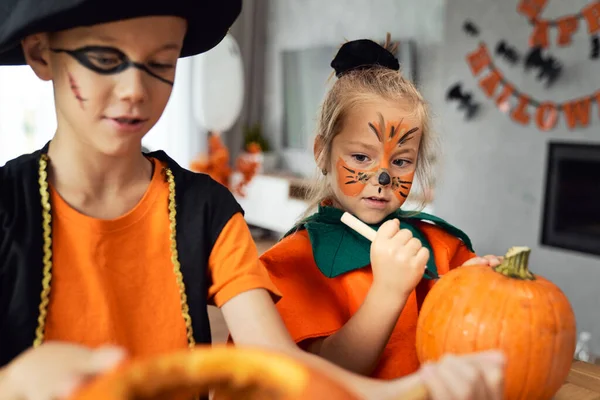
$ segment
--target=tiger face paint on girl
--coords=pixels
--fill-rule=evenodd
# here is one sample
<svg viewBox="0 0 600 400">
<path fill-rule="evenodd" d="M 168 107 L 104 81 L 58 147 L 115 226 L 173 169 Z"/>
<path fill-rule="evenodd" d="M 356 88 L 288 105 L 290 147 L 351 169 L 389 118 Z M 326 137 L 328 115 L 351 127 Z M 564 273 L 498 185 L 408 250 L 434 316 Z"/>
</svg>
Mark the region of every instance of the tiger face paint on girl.
<svg viewBox="0 0 600 400">
<path fill-rule="evenodd" d="M 130 60 L 122 51 L 114 47 L 100 46 L 88 46 L 72 50 L 56 48 L 49 49 L 56 53 L 65 53 L 72 57 L 83 66 L 101 75 L 110 75 L 117 74 L 126 70 L 131 67 L 137 68 L 145 72 L 151 76 L 163 82 L 173 86 L 174 82 L 161 76 L 165 71 L 174 69 L 176 65 L 152 62 L 147 65 Z"/>
<path fill-rule="evenodd" d="M 414 138 L 413 134 L 418 131 L 418 127 L 411 128 L 402 121 L 385 122 L 383 116 L 379 113 L 379 121 L 369 123 L 369 129 L 377 138 L 382 148 L 382 154 L 379 164 L 373 165 L 369 168 L 363 169 L 349 166 L 342 157 L 339 157 L 336 165 L 337 173 L 337 184 L 344 195 L 355 197 L 362 193 L 366 185 L 376 176 L 375 184 L 379 186 L 379 191 L 385 187 L 390 187 L 397 199 L 402 203 L 406 200 L 412 186 L 414 171 L 400 175 L 396 174 L 390 163 L 395 150 Z"/>
</svg>

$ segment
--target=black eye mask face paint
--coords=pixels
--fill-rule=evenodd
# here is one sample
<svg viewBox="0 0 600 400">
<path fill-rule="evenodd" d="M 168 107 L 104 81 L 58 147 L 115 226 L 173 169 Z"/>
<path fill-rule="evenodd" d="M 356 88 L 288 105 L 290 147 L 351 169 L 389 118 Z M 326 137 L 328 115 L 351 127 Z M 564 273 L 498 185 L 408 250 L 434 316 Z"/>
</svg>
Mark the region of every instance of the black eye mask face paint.
<svg viewBox="0 0 600 400">
<path fill-rule="evenodd" d="M 113 47 L 95 46 L 88 46 L 73 50 L 61 49 L 54 48 L 50 50 L 57 53 L 66 53 L 72 57 L 85 67 L 99 74 L 106 75 L 110 75 L 119 73 L 131 67 L 137 68 L 147 73 L 151 76 L 163 82 L 173 86 L 174 82 L 166 79 L 157 74 L 153 69 L 159 71 L 174 68 L 174 66 L 169 64 L 150 63 L 150 65 L 135 62 L 131 60 L 121 51 Z"/>
</svg>

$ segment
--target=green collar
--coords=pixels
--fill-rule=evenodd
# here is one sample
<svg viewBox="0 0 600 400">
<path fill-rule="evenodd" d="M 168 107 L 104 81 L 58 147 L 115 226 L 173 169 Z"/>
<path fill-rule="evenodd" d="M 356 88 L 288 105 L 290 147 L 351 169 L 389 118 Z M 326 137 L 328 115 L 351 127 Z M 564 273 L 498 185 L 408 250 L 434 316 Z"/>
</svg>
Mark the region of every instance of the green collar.
<svg viewBox="0 0 600 400">
<path fill-rule="evenodd" d="M 328 206 L 319 206 L 318 212 L 303 220 L 293 229 L 286 233 L 284 237 L 298 230 L 306 229 L 312 245 L 315 262 L 322 273 L 327 277 L 332 278 L 354 270 L 370 265 L 370 241 L 354 231 L 341 222 L 342 210 Z M 468 236 L 462 231 L 439 218 L 426 213 L 410 211 L 405 211 L 398 209 L 378 224 L 369 226 L 376 230 L 386 221 L 395 218 L 400 219 L 402 228 L 410 230 L 415 238 L 419 239 L 424 247 L 430 251 L 430 255 L 424 275 L 424 279 L 438 279 L 438 274 L 432 248 L 424 234 L 416 226 L 415 221 L 429 221 L 463 241 L 469 249 L 473 251 L 472 245 Z"/>
</svg>

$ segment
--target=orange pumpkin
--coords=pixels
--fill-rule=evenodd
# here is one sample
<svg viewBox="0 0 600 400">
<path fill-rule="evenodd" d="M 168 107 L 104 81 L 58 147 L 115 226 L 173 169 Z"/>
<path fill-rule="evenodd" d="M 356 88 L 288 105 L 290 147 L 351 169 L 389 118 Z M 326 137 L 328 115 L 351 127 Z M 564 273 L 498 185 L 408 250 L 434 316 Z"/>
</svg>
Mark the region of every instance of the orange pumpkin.
<svg viewBox="0 0 600 400">
<path fill-rule="evenodd" d="M 502 264 L 494 268 L 487 266 L 465 266 L 452 270 L 437 282 L 424 301 L 418 321 L 416 343 L 418 357 L 421 362 L 434 361 L 446 353 L 461 354 L 490 349 L 501 349 L 507 357 L 505 384 L 505 398 L 510 400 L 527 399 L 550 400 L 563 384 L 569 372 L 575 348 L 576 334 L 575 318 L 571 305 L 562 291 L 554 284 L 541 276 L 532 274 L 528 268 L 530 249 L 523 247 L 512 247 L 508 252 Z"/>
<path fill-rule="evenodd" d="M 262 399 L 295 400 L 305 399 L 324 400 L 358 400 L 358 397 L 350 392 L 336 381 L 286 356 L 266 350 L 218 345 L 220 346 L 199 346 L 192 350 L 186 350 L 159 356 L 129 361 L 113 371 L 96 379 L 76 393 L 70 400 L 133 400 L 191 399 L 196 396 L 208 394 L 211 390 L 216 389 L 214 400 L 225 400 L 233 399 L 248 400 Z"/>
</svg>

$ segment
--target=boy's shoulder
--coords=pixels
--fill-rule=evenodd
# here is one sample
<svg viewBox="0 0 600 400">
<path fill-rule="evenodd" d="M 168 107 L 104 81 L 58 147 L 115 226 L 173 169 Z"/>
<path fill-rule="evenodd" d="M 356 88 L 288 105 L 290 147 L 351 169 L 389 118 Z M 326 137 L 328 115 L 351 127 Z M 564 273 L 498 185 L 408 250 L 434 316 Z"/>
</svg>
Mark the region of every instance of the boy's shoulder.
<svg viewBox="0 0 600 400">
<path fill-rule="evenodd" d="M 23 174 L 30 174 L 38 172 L 40 153 L 39 150 L 28 154 L 24 154 L 6 162 L 5 166 L 0 166 L 0 182 L 7 182 L 10 180 L 19 180 Z"/>
<path fill-rule="evenodd" d="M 14 201 L 15 197 L 18 197 L 19 193 L 28 192 L 33 188 L 31 183 L 34 179 L 37 186 L 39 171 L 40 150 L 32 153 L 22 155 L 9 161 L 4 165 L 0 167 L 0 207 L 6 206 Z"/>
</svg>

